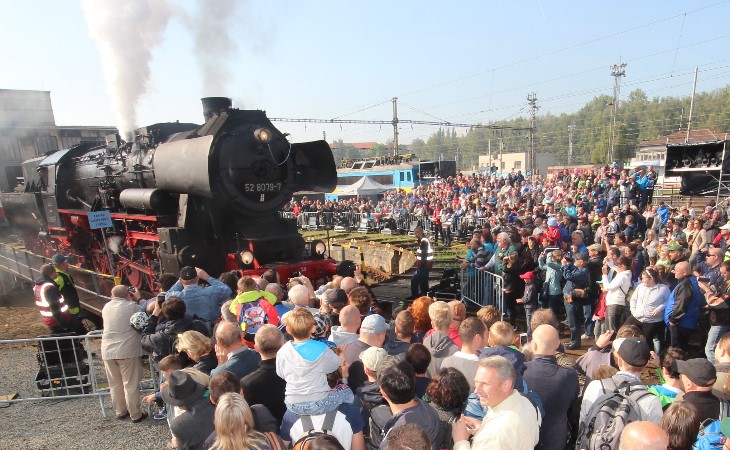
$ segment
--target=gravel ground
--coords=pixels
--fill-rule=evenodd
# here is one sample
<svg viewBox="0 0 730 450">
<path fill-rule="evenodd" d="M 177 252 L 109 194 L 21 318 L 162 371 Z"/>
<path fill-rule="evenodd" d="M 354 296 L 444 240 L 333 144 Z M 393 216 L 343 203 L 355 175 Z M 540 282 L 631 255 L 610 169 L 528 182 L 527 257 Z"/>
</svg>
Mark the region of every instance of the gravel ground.
<svg viewBox="0 0 730 450">
<path fill-rule="evenodd" d="M 0 449 L 111 449 L 141 449 L 164 448 L 170 435 L 165 421 L 155 421 L 150 418 L 139 424 L 134 424 L 129 420 L 117 420 L 112 410 L 108 395 L 103 397 L 107 418 L 102 416 L 98 398 L 65 399 L 61 397 L 49 397 L 44 400 L 18 402 L 10 404 L 0 402 Z M 28 345 L 0 348 L 0 394 L 15 393 L 21 398 L 32 398 L 40 396 L 34 381 L 39 370 L 36 347 Z M 106 381 L 102 362 L 94 358 L 94 364 L 101 387 L 105 386 Z"/>
<path fill-rule="evenodd" d="M 27 402 L 17 403 L 0 410 L 0 449 L 31 449 L 35 450 L 46 449 L 62 450 L 71 449 L 124 449 L 135 450 L 164 448 L 171 437 L 165 421 L 157 422 L 150 418 L 138 424 L 133 424 L 129 419 L 121 421 L 115 419 L 107 399 L 107 419 L 101 416 L 99 405 L 97 399 L 72 399 L 70 400 L 54 400 L 39 402 Z"/>
<path fill-rule="evenodd" d="M 27 401 L 9 404 L 0 402 L 0 450 L 50 449 L 55 450 L 78 449 L 92 450 L 99 449 L 164 449 L 171 436 L 166 421 L 155 421 L 149 418 L 137 425 L 128 420 L 116 420 L 109 398 L 104 396 L 106 418 L 102 416 L 98 398 L 64 399 L 59 397 L 38 401 Z M 0 394 L 17 393 L 20 398 L 31 398 L 40 396 L 34 381 L 39 369 L 37 358 L 37 347 L 26 345 L 9 347 L 0 345 Z M 0 304 L 0 339 L 17 339 L 34 337 L 47 332 L 34 307 L 29 307 L 27 295 L 20 295 Z M 106 380 L 102 363 L 96 359 L 95 365 L 100 383 L 104 384 Z M 92 347 L 93 351 L 98 349 L 98 341 Z"/>
</svg>

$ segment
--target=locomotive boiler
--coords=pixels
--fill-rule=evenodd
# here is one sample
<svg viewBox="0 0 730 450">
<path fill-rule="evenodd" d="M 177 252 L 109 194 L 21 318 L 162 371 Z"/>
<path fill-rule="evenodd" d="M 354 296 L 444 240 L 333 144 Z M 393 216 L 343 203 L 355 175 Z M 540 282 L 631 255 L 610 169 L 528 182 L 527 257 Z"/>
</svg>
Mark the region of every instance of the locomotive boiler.
<svg viewBox="0 0 730 450">
<path fill-rule="evenodd" d="M 295 219 L 281 218 L 279 211 L 295 191 L 331 192 L 336 185 L 336 167 L 329 145 L 324 141 L 292 143 L 272 125 L 263 111 L 234 109 L 227 97 L 202 98 L 205 124 L 161 123 L 138 129 L 129 143 L 116 136 L 108 138 L 106 144 L 82 144 L 23 162 L 24 185 L 12 192 L 0 194 L 7 219 L 29 249 L 46 256 L 58 252 L 74 255 L 82 266 L 103 273 L 117 275 L 138 288 L 154 290 L 154 278 L 161 272 L 178 273 L 180 268 L 188 265 L 200 267 L 215 275 L 227 270 L 257 270 L 269 265 L 297 264 L 312 276 L 323 275 L 324 243 L 305 243 L 297 230 Z M 90 225 L 89 212 L 109 210 L 113 226 L 98 230 Z"/>
</svg>

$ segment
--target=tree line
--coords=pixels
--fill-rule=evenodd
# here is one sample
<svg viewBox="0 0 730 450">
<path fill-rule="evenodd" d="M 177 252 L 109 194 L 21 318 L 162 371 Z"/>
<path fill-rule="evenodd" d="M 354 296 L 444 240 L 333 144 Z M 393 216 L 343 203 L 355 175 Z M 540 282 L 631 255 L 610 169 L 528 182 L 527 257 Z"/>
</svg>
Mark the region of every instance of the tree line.
<svg viewBox="0 0 730 450">
<path fill-rule="evenodd" d="M 611 138 L 612 96 L 602 95 L 594 98 L 576 112 L 557 115 L 547 114 L 536 117 L 535 144 L 537 151 L 554 153 L 560 163 L 567 163 L 570 134 L 568 129 L 572 124 L 573 163 L 608 163 L 607 158 Z M 413 152 L 422 159 L 454 159 L 458 155 L 458 166 L 463 169 L 469 169 L 478 164 L 478 155 L 487 155 L 490 146 L 493 155 L 498 153 L 501 144 L 505 153 L 524 152 L 530 148 L 529 131 L 510 130 L 509 128 L 529 128 L 530 124 L 528 117 L 519 117 L 495 122 L 488 125 L 506 128 L 501 130 L 475 127 L 465 131 L 452 128 L 439 128 L 427 139 L 416 139 L 409 145 L 399 145 L 400 153 Z M 619 101 L 616 119 L 614 154 L 614 161 L 626 162 L 633 157 L 641 141 L 654 139 L 687 129 L 691 97 L 655 97 L 650 99 L 642 89 L 636 89 Z M 730 85 L 720 89 L 696 94 L 691 129 L 708 128 L 723 132 L 730 129 Z M 336 160 L 388 155 L 392 153 L 392 142 L 377 144 L 368 152 L 359 151 L 339 141 L 339 148 L 332 149 Z"/>
</svg>

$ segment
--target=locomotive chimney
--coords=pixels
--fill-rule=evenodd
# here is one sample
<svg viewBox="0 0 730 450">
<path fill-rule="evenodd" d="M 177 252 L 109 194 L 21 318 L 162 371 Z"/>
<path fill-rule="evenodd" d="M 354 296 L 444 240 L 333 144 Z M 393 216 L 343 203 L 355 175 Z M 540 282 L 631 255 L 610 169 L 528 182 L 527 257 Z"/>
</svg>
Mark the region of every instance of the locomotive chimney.
<svg viewBox="0 0 730 450">
<path fill-rule="evenodd" d="M 232 101 L 231 98 L 225 97 L 206 97 L 201 99 L 205 121 L 209 120 L 215 115 L 226 111 L 230 109 L 232 105 Z"/>
</svg>

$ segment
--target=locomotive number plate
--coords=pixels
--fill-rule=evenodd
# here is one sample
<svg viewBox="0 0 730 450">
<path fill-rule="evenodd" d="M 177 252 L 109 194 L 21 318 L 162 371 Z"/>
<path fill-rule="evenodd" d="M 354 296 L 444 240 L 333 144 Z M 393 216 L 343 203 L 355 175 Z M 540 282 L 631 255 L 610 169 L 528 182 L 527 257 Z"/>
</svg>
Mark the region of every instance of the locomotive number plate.
<svg viewBox="0 0 730 450">
<path fill-rule="evenodd" d="M 282 183 L 245 183 L 245 192 L 256 192 L 258 193 L 263 192 L 280 192 L 281 190 Z"/>
</svg>

